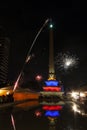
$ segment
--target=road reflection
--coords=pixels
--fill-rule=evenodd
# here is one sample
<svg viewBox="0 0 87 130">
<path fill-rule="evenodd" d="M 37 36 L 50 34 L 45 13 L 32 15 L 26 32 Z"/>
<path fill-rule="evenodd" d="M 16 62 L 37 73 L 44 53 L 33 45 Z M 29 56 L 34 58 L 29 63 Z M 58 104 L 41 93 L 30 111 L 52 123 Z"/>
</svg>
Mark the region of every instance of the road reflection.
<svg viewBox="0 0 87 130">
<path fill-rule="evenodd" d="M 75 103 L 73 103 L 72 107 L 72 111 L 73 109 L 74 113 L 78 113 L 83 116 L 87 116 L 87 106 L 85 104 L 85 106 L 81 104 L 82 105 L 79 105 Z"/>
<path fill-rule="evenodd" d="M 52 103 L 48 103 L 48 106 L 47 103 L 43 105 L 42 108 L 44 111 L 44 116 L 47 117 L 48 121 L 49 119 L 49 130 L 56 130 L 56 126 L 57 118 L 60 116 L 60 112 L 63 108 L 64 103 L 63 105 L 59 104 L 57 106 L 54 102 L 54 104 Z"/>
<path fill-rule="evenodd" d="M 43 130 L 78 130 L 87 130 L 87 126 L 86 124 L 87 120 L 86 113 L 86 107 L 77 104 L 71 101 L 68 101 L 62 104 L 54 103 L 49 104 L 51 103 L 46 104 L 42 103 L 43 104 L 39 103 L 36 99 L 36 101 L 27 101 L 23 103 L 17 104 L 17 105 L 6 108 L 0 110 L 0 129 L 3 130 L 36 130 L 34 129 Z"/>
<path fill-rule="evenodd" d="M 20 109 L 23 110 L 21 109 L 26 110 L 27 110 L 31 109 L 40 105 L 38 101 L 36 100 L 34 101 L 26 101 L 22 103 L 20 103 L 14 106 L 14 110 L 13 108 L 14 111 L 19 109 L 20 111 Z"/>
</svg>

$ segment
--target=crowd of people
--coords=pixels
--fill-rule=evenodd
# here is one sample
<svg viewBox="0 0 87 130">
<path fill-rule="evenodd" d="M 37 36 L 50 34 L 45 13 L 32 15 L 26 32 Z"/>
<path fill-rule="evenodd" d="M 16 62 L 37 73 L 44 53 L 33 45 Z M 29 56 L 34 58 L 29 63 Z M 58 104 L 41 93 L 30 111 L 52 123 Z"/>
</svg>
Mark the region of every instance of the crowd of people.
<svg viewBox="0 0 87 130">
<path fill-rule="evenodd" d="M 0 104 L 7 103 L 15 101 L 14 100 L 13 94 L 6 94 L 8 95 L 4 95 L 0 96 Z"/>
</svg>

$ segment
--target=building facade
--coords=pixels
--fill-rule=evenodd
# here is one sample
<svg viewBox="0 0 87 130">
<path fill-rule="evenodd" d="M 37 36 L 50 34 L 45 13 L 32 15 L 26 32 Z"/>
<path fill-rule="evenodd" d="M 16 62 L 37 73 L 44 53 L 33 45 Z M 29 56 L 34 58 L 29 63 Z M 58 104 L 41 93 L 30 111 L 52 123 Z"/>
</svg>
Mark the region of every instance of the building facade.
<svg viewBox="0 0 87 130">
<path fill-rule="evenodd" d="M 8 70 L 8 64 L 9 60 L 8 62 L 9 55 L 10 41 L 7 37 L 0 37 L 0 89 L 3 85 L 4 84 L 7 82 Z"/>
</svg>

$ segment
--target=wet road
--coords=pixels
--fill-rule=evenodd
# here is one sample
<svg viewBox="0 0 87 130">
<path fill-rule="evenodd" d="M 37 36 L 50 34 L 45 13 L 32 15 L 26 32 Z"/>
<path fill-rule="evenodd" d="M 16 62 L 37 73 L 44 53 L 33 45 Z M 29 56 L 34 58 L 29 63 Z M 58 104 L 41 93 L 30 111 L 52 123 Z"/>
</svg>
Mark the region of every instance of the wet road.
<svg viewBox="0 0 87 130">
<path fill-rule="evenodd" d="M 0 110 L 0 130 L 87 130 L 87 121 L 86 112 L 86 108 L 82 107 L 79 106 L 72 102 L 64 102 L 66 103 L 62 105 L 56 104 L 45 104 L 41 105 L 38 101 L 27 101 L 27 102 L 16 105 L 12 107 L 6 108 Z"/>
</svg>

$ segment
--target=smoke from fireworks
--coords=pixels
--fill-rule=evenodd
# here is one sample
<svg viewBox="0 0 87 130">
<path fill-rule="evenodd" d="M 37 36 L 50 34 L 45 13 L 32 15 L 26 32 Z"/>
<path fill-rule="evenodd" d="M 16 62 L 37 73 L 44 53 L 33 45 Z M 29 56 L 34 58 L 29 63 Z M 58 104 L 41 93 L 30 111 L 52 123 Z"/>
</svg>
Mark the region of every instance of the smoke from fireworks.
<svg viewBox="0 0 87 130">
<path fill-rule="evenodd" d="M 55 63 L 57 67 L 58 70 L 59 68 L 60 72 L 62 70 L 67 71 L 68 70 L 72 70 L 72 69 L 77 67 L 78 63 L 79 60 L 77 56 L 69 53 L 68 51 L 67 53 L 62 54 L 64 53 L 60 53 L 56 56 L 55 61 Z"/>
</svg>

